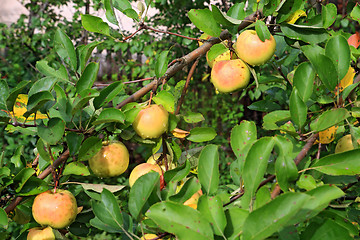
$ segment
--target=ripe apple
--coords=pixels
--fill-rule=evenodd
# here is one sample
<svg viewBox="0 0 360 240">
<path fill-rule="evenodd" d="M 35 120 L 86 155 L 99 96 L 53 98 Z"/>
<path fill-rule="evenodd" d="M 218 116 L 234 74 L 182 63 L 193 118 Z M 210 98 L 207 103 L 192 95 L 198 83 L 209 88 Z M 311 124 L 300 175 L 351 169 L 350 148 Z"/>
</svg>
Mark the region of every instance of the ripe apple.
<svg viewBox="0 0 360 240">
<path fill-rule="evenodd" d="M 211 81 L 215 87 L 219 92 L 223 92 L 225 93 L 234 91 L 240 89 L 245 88 L 248 84 L 250 80 L 250 71 L 246 65 L 242 60 L 238 59 L 228 60 L 216 62 L 213 67 L 211 73 Z"/>
<path fill-rule="evenodd" d="M 142 238 L 141 236 L 141 240 L 150 240 L 157 239 L 158 236 L 154 234 L 145 234 Z M 159 239 L 157 240 L 161 240 L 163 239 Z"/>
<path fill-rule="evenodd" d="M 129 163 L 129 153 L 127 149 L 123 143 L 119 142 L 114 142 L 107 145 L 104 145 L 99 152 L 94 155 L 89 161 L 89 165 L 94 174 L 100 177 L 112 177 L 117 176 L 125 172 L 128 167 Z"/>
<path fill-rule="evenodd" d="M 143 163 L 138 165 L 131 171 L 129 178 L 129 183 L 130 187 L 132 187 L 136 180 L 143 175 L 151 171 L 155 171 L 158 172 L 162 177 L 162 169 L 156 164 L 147 163 Z"/>
<path fill-rule="evenodd" d="M 351 135 L 349 134 L 339 139 L 339 140 L 335 148 L 335 153 L 339 153 L 347 151 L 353 150 L 354 148 L 352 141 Z M 356 141 L 358 142 L 359 145 L 360 143 L 360 139 Z"/>
<path fill-rule="evenodd" d="M 163 106 L 154 104 L 146 107 L 139 112 L 133 123 L 133 127 L 137 134 L 144 139 L 149 138 L 157 138 L 161 136 L 168 128 L 168 124 L 169 114 Z"/>
<path fill-rule="evenodd" d="M 244 30 L 239 36 L 235 44 L 235 50 L 239 58 L 251 65 L 258 66 L 263 64 L 267 62 L 274 55 L 276 47 L 276 42 L 273 36 L 271 34 L 270 39 L 265 39 L 265 42 L 261 41 L 257 34 L 255 30 Z"/>
<path fill-rule="evenodd" d="M 36 196 L 33 203 L 32 208 L 32 213 L 35 220 L 38 224 L 49 226 L 53 228 L 59 229 L 64 228 L 70 225 L 74 221 L 76 217 L 78 212 L 76 200 L 72 193 L 66 190 L 57 189 L 55 193 L 51 190 L 46 191 Z"/>
<path fill-rule="evenodd" d="M 189 206 L 195 209 L 197 209 L 197 204 L 199 199 L 203 194 L 201 188 L 199 191 L 192 195 L 193 196 L 189 198 L 189 199 L 184 202 L 184 206 L 185 205 Z"/>
<path fill-rule="evenodd" d="M 147 163 L 154 164 L 156 164 L 160 166 L 165 173 L 166 169 L 166 168 L 164 159 L 157 163 L 158 160 L 162 154 L 163 153 L 156 153 L 154 154 L 148 158 Z M 173 164 L 172 159 L 170 155 L 166 154 L 167 158 L 168 165 L 169 163 L 172 163 L 168 166 L 168 170 L 174 169 L 175 167 L 174 162 Z"/>
<path fill-rule="evenodd" d="M 27 236 L 27 240 L 56 240 L 55 235 L 52 228 L 50 227 L 43 228 L 41 227 L 36 227 L 31 229 L 30 229 L 28 234 Z"/>
</svg>

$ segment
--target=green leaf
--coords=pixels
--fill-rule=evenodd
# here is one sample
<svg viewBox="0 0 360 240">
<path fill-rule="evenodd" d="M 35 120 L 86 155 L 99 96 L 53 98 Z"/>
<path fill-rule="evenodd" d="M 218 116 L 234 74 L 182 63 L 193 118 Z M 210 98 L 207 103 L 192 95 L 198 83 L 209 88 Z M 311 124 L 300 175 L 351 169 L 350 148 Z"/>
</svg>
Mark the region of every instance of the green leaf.
<svg viewBox="0 0 360 240">
<path fill-rule="evenodd" d="M 283 227 L 288 225 L 289 220 L 291 220 L 307 201 L 311 200 L 310 196 L 306 194 L 289 192 L 281 195 L 262 207 L 259 208 L 250 213 L 246 219 L 243 226 L 243 232 L 242 239 L 245 240 L 251 239 L 254 240 L 260 239 L 264 239 L 270 236 L 274 233 L 279 230 Z M 274 209 L 278 209 L 275 212 Z"/>
<path fill-rule="evenodd" d="M 190 207 L 177 203 L 164 201 L 164 202 L 157 203 L 151 206 L 151 208 L 147 211 L 146 216 L 153 220 L 161 229 L 165 231 L 173 234 L 180 240 L 187 240 L 191 239 L 204 240 L 214 239 L 213 232 L 210 224 L 201 213 L 194 209 Z"/>
<path fill-rule="evenodd" d="M 118 25 L 118 23 L 114 10 L 113 5 L 113 1 L 111 0 L 104 0 L 104 7 L 106 11 L 106 17 L 109 22 L 113 24 Z"/>
<path fill-rule="evenodd" d="M 95 125 L 106 123 L 116 122 L 124 124 L 125 122 L 125 115 L 121 110 L 113 108 L 107 108 L 103 110 L 98 117 L 92 124 Z"/>
<path fill-rule="evenodd" d="M 63 175 L 72 175 L 89 176 L 90 174 L 90 173 L 88 169 L 83 163 L 79 162 L 72 162 L 66 165 L 64 170 Z"/>
<path fill-rule="evenodd" d="M 311 130 L 317 132 L 322 131 L 339 123 L 350 117 L 350 113 L 344 108 L 335 108 L 337 109 L 332 109 L 322 113 L 318 118 L 311 122 L 310 126 Z"/>
<path fill-rule="evenodd" d="M 263 186 L 257 190 L 255 198 L 255 203 L 254 201 L 253 208 L 254 210 L 263 206 L 267 203 L 271 201 L 271 194 L 269 189 L 267 185 Z"/>
<path fill-rule="evenodd" d="M 219 159 L 218 146 L 214 145 L 208 145 L 201 151 L 198 164 L 198 176 L 200 183 L 207 194 L 210 195 L 215 194 L 218 188 L 219 182 Z"/>
<path fill-rule="evenodd" d="M 291 141 L 288 139 L 284 137 L 279 135 L 274 138 L 275 142 L 275 147 L 276 151 L 278 154 L 275 164 L 276 179 L 277 179 L 279 185 L 284 192 L 287 192 L 289 188 L 289 182 L 296 180 L 298 176 L 298 170 L 296 165 L 292 158 L 293 149 L 293 145 Z"/>
<path fill-rule="evenodd" d="M 197 208 L 200 212 L 210 223 L 213 228 L 214 234 L 221 236 L 224 236 L 224 231 L 227 224 L 226 218 L 221 199 L 218 195 L 213 197 L 204 195 L 199 199 Z"/>
<path fill-rule="evenodd" d="M 44 106 L 44 104 L 50 101 L 54 101 L 54 97 L 52 95 L 49 91 L 42 91 L 44 92 L 39 92 L 34 94 L 29 97 L 27 105 L 27 110 L 24 114 L 24 116 L 25 118 L 29 117 L 32 113 L 36 113 L 38 110 L 39 109 Z"/>
<path fill-rule="evenodd" d="M 303 4 L 303 1 L 301 0 L 288 0 L 281 3 L 278 10 L 277 23 L 280 23 L 285 21 L 296 11 L 300 9 Z M 274 4 L 273 2 L 272 4 Z"/>
<path fill-rule="evenodd" d="M 216 22 L 225 26 L 231 26 L 229 27 L 236 25 L 236 24 L 240 24 L 242 21 L 231 17 L 227 15 L 225 13 L 218 9 L 219 8 L 215 5 L 211 5 L 212 13 L 213 17 L 216 21 Z"/>
<path fill-rule="evenodd" d="M 298 25 L 292 24 L 285 24 L 280 26 L 282 33 L 287 37 L 291 39 L 299 40 L 312 44 L 317 44 L 323 42 L 327 39 L 329 35 L 325 29 L 317 28 L 313 28 L 305 26 Z"/>
<path fill-rule="evenodd" d="M 299 179 L 296 183 L 296 184 L 299 188 L 307 190 L 311 190 L 317 187 L 316 181 L 315 180 L 313 176 L 308 174 L 302 174 Z"/>
<path fill-rule="evenodd" d="M 243 209 L 236 207 L 232 208 L 228 208 L 225 212 L 227 224 L 224 233 L 226 237 L 228 240 L 232 240 L 239 239 L 239 235 L 242 233 L 243 229 L 243 225 L 249 213 L 249 212 Z"/>
<path fill-rule="evenodd" d="M 123 86 L 125 86 L 119 81 L 111 84 L 101 91 L 99 96 L 95 98 L 93 102 L 95 109 L 99 109 L 101 107 L 105 104 L 109 103 L 111 101 L 123 90 Z"/>
<path fill-rule="evenodd" d="M 134 219 L 137 219 L 142 211 L 147 201 L 154 189 L 158 186 L 160 177 L 159 173 L 152 171 L 138 178 L 133 185 L 130 190 L 128 206 L 131 214 Z"/>
<path fill-rule="evenodd" d="M 103 231 L 105 231 L 109 233 L 115 233 L 122 232 L 122 230 L 118 227 L 114 227 L 104 223 L 98 218 L 96 217 L 90 220 L 90 225 Z M 101 210 L 100 206 L 99 209 L 100 210 Z"/>
<path fill-rule="evenodd" d="M 180 181 L 188 175 L 191 169 L 190 163 L 189 161 L 185 161 L 185 164 L 182 165 L 174 169 L 166 171 L 164 174 L 164 178 L 165 182 L 176 182 Z"/>
<path fill-rule="evenodd" d="M 100 138 L 93 136 L 88 138 L 81 144 L 81 146 L 79 150 L 78 160 L 80 161 L 84 161 L 89 159 L 97 153 L 101 149 L 102 145 L 102 141 Z"/>
<path fill-rule="evenodd" d="M 90 62 L 86 67 L 80 78 L 76 84 L 76 89 L 78 93 L 82 92 L 83 90 L 90 89 L 93 85 L 96 79 L 97 79 L 97 75 L 99 70 L 99 63 Z"/>
<path fill-rule="evenodd" d="M 350 48 L 348 44 L 346 39 L 343 36 L 339 35 L 335 35 L 329 39 L 325 47 L 325 55 L 330 58 L 333 62 L 338 73 L 338 80 L 339 82 L 344 78 L 347 73 L 349 69 L 351 59 L 350 58 Z"/>
<path fill-rule="evenodd" d="M 335 239 L 350 240 L 355 238 L 351 237 L 348 230 L 334 221 L 330 219 L 323 219 L 326 220 L 322 223 L 315 222 L 315 221 L 309 224 L 305 230 L 301 235 L 301 239 L 314 240 L 318 239 L 322 239 L 337 240 Z"/>
<path fill-rule="evenodd" d="M 39 194 L 47 190 L 48 190 L 48 183 L 43 180 L 38 178 L 34 176 L 31 176 L 18 193 L 17 195 L 22 196 L 30 196 Z"/>
<path fill-rule="evenodd" d="M 166 72 L 168 64 L 168 55 L 169 51 L 162 51 L 157 59 L 155 66 L 155 74 L 157 78 L 159 78 L 163 76 Z"/>
<path fill-rule="evenodd" d="M 125 9 L 127 10 L 123 11 L 124 14 L 129 17 L 136 21 L 139 21 L 139 17 L 137 13 L 134 9 Z"/>
<path fill-rule="evenodd" d="M 190 199 L 193 195 L 201 189 L 201 186 L 198 179 L 194 177 L 190 177 L 183 185 L 178 193 L 169 197 L 169 200 L 183 204 L 186 200 Z"/>
<path fill-rule="evenodd" d="M 329 27 L 335 22 L 337 14 L 337 7 L 333 3 L 329 3 L 325 5 L 322 5 L 322 10 L 321 14 L 322 18 L 322 22 L 323 26 L 325 29 Z"/>
<path fill-rule="evenodd" d="M 79 150 L 82 142 L 84 138 L 84 135 L 82 134 L 78 134 L 74 132 L 68 132 L 66 136 L 66 140 L 69 151 L 72 156 L 76 154 Z"/>
<path fill-rule="evenodd" d="M 201 142 L 210 141 L 214 139 L 217 134 L 213 128 L 209 127 L 197 127 L 190 130 L 190 134 L 191 135 L 187 136 L 187 140 L 194 142 Z"/>
<path fill-rule="evenodd" d="M 57 81 L 57 79 L 53 77 L 44 77 L 35 82 L 30 89 L 28 93 L 29 98 L 30 97 L 35 94 L 40 92 L 47 91 L 51 92 L 55 85 Z"/>
<path fill-rule="evenodd" d="M 107 189 L 103 189 L 102 193 L 101 194 L 101 202 L 97 202 L 93 201 L 92 204 L 92 208 L 94 213 L 96 217 L 104 223 L 116 229 L 122 229 L 122 222 L 123 224 L 122 218 L 121 211 L 119 206 L 114 195 L 109 191 Z"/>
<path fill-rule="evenodd" d="M 51 161 L 51 157 L 47 150 L 45 145 L 41 138 L 40 137 L 36 145 L 37 150 L 42 159 L 46 161 L 46 162 L 50 162 Z"/>
<path fill-rule="evenodd" d="M 187 112 L 189 113 L 186 113 L 183 117 L 184 121 L 187 123 L 197 123 L 205 120 L 205 119 L 201 113 Z"/>
<path fill-rule="evenodd" d="M 154 102 L 159 105 L 162 105 L 168 112 L 173 113 L 175 110 L 175 101 L 174 97 L 170 92 L 163 90 L 162 90 L 153 97 Z"/>
<path fill-rule="evenodd" d="M 10 94 L 5 94 L 8 95 L 8 96 L 6 100 L 6 104 L 8 112 L 9 111 L 13 111 L 13 107 L 17 98 L 20 93 L 30 82 L 31 81 L 26 81 L 24 80 L 19 83 L 11 90 Z"/>
<path fill-rule="evenodd" d="M 219 37 L 221 33 L 221 29 L 219 25 L 214 18 L 212 12 L 208 9 L 192 9 L 188 12 L 188 16 L 191 22 L 198 28 L 211 36 L 215 37 Z"/>
<path fill-rule="evenodd" d="M 350 14 L 350 17 L 354 20 L 359 22 L 360 24 L 360 5 L 356 4 L 352 10 Z"/>
<path fill-rule="evenodd" d="M 298 94 L 301 99 L 305 102 L 309 99 L 313 92 L 314 84 L 314 82 L 316 74 L 313 68 L 309 62 L 302 62 L 296 69 L 294 74 L 293 83 L 297 90 L 298 90 Z"/>
<path fill-rule="evenodd" d="M 357 160 L 360 159 L 360 149 L 356 149 L 354 150 L 348 151 L 336 154 L 332 154 L 324 157 L 316 161 L 311 167 L 311 168 L 323 173 L 336 176 L 343 175 L 353 175 L 360 174 L 360 162 Z"/>
<path fill-rule="evenodd" d="M 74 46 L 72 42 L 65 32 L 59 28 L 58 28 L 55 33 L 54 40 L 54 48 L 57 53 L 64 62 L 70 65 L 71 69 L 76 72 L 77 66 L 77 58 Z"/>
<path fill-rule="evenodd" d="M 110 29 L 108 24 L 104 22 L 103 21 L 100 17 L 93 16 L 88 14 L 83 14 L 82 16 L 81 14 L 81 18 L 82 26 L 88 31 L 103 34 L 107 36 L 110 36 Z"/>
<path fill-rule="evenodd" d="M 96 47 L 103 42 L 93 41 L 95 42 L 90 43 L 86 45 L 81 45 L 76 48 L 77 53 L 79 60 L 79 62 L 78 73 L 81 74 L 85 68 L 87 62 L 91 55 L 91 54 L 95 47 Z"/>
<path fill-rule="evenodd" d="M 254 102 L 250 105 L 247 107 L 251 110 L 265 112 L 269 112 L 282 109 L 282 107 L 278 104 L 272 101 L 268 100 L 259 100 L 261 101 Z"/>
<path fill-rule="evenodd" d="M 266 130 L 284 130 L 282 127 L 283 124 L 291 119 L 290 112 L 291 111 L 281 110 L 277 110 L 279 111 L 275 111 L 271 112 L 264 116 L 263 121 L 263 128 Z"/>
<path fill-rule="evenodd" d="M 240 125 L 236 125 L 231 131 L 230 140 L 231 147 L 237 159 L 231 165 L 231 174 L 232 178 L 237 185 L 240 185 L 240 179 L 242 172 L 244 163 L 248 153 L 252 145 L 257 139 L 257 131 L 256 126 L 254 122 L 246 121 L 241 121 Z"/>
<path fill-rule="evenodd" d="M 126 10 L 127 9 L 132 9 L 132 7 L 129 1 L 127 0 L 113 0 L 114 7 L 120 11 L 122 12 Z"/>
<path fill-rule="evenodd" d="M 53 68 L 48 65 L 48 61 L 43 59 L 44 60 L 37 61 L 36 64 L 36 68 L 43 74 L 48 77 L 52 77 L 64 81 L 69 82 L 68 73 L 66 69 L 65 66 L 61 65 L 60 66 L 57 70 Z M 29 95 L 31 95 L 30 92 Z"/>
<path fill-rule="evenodd" d="M 0 110 L 7 110 L 7 106 L 6 101 L 9 95 L 9 89 L 6 81 L 2 79 L 0 79 Z"/>
<path fill-rule="evenodd" d="M 247 155 L 242 173 L 245 189 L 246 189 L 241 203 L 244 209 L 249 208 L 249 204 L 257 189 L 260 183 L 263 179 L 265 174 L 269 159 L 275 143 L 274 139 L 269 137 L 264 137 L 253 143 Z"/>
<path fill-rule="evenodd" d="M 215 58 L 224 53 L 230 50 L 222 43 L 217 43 L 219 44 L 214 44 L 207 53 L 207 61 L 208 63 L 212 63 L 213 62 Z"/>
<path fill-rule="evenodd" d="M 65 123 L 62 119 L 58 118 L 51 118 L 48 122 L 46 127 L 42 122 L 41 124 L 37 126 L 37 130 L 39 137 L 43 139 L 46 142 L 52 145 L 56 144 L 59 140 L 60 141 L 64 134 L 65 128 Z"/>
<path fill-rule="evenodd" d="M 8 112 L 2 111 L 0 108 L 0 122 L 8 123 L 11 118 L 9 114 L 6 113 Z"/>
<path fill-rule="evenodd" d="M 67 184 L 77 184 L 82 186 L 84 190 L 91 190 L 100 193 L 104 190 L 102 189 L 106 189 L 109 191 L 113 193 L 121 190 L 126 187 L 124 186 L 126 185 L 116 185 L 98 184 L 94 184 L 78 182 L 67 182 Z"/>
<path fill-rule="evenodd" d="M 245 3 L 243 2 L 239 3 L 236 3 L 230 7 L 230 8 L 227 13 L 228 16 L 234 19 L 241 20 L 243 20 L 245 17 L 246 16 L 245 13 L 244 8 L 245 10 Z"/>
<path fill-rule="evenodd" d="M 8 225 L 8 219 L 7 214 L 3 208 L 0 208 L 0 228 L 2 228 L 7 229 Z"/>
<path fill-rule="evenodd" d="M 338 75 L 334 64 L 332 60 L 328 57 L 318 52 L 320 51 L 317 47 L 313 47 L 313 46 L 308 45 L 303 47 L 302 48 L 302 49 L 305 55 L 310 61 L 316 72 L 321 80 L 324 84 L 330 91 L 334 91 L 335 88 L 338 84 Z"/>
<path fill-rule="evenodd" d="M 24 168 L 15 176 L 13 180 L 16 187 L 16 192 L 20 192 L 23 187 L 25 184 L 35 172 L 35 170 L 31 168 Z"/>
<path fill-rule="evenodd" d="M 71 110 L 72 115 L 76 114 L 78 110 L 82 108 L 92 99 L 98 96 L 99 96 L 99 92 L 97 90 L 93 89 L 85 89 L 79 93 L 75 98 L 72 111 Z"/>
<path fill-rule="evenodd" d="M 270 40 L 271 35 L 269 30 L 268 29 L 266 25 L 263 21 L 259 20 L 258 19 L 255 23 L 255 29 L 257 34 L 259 38 L 262 42 L 265 42 L 266 39 Z"/>
<path fill-rule="evenodd" d="M 306 122 L 307 118 L 307 107 L 306 105 L 300 97 L 296 87 L 294 87 L 290 97 L 290 113 L 292 121 L 298 126 L 299 130 L 301 130 Z"/>
</svg>

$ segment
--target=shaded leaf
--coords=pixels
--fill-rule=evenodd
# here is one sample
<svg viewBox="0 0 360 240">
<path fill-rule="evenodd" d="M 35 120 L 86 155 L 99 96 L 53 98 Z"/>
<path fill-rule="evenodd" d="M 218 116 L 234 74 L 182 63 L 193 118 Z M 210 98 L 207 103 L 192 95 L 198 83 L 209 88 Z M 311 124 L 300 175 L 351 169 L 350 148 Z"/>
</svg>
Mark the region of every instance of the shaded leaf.
<svg viewBox="0 0 360 240">
<path fill-rule="evenodd" d="M 48 122 L 46 127 L 42 122 L 41 124 L 37 126 L 37 130 L 39 137 L 40 137 L 46 142 L 52 145 L 56 144 L 59 140 L 60 141 L 64 134 L 65 128 L 65 123 L 62 119 L 58 118 L 51 118 Z"/>
<path fill-rule="evenodd" d="M 122 83 L 118 81 L 111 84 L 104 89 L 100 92 L 99 96 L 95 97 L 93 102 L 95 109 L 99 109 L 99 108 L 113 100 L 123 89 L 123 85 Z"/>
<path fill-rule="evenodd" d="M 92 62 L 88 64 L 84 70 L 80 78 L 76 84 L 76 89 L 78 93 L 82 92 L 83 90 L 90 89 L 93 85 L 97 77 L 97 76 L 99 69 L 99 63 L 96 63 Z"/>
</svg>

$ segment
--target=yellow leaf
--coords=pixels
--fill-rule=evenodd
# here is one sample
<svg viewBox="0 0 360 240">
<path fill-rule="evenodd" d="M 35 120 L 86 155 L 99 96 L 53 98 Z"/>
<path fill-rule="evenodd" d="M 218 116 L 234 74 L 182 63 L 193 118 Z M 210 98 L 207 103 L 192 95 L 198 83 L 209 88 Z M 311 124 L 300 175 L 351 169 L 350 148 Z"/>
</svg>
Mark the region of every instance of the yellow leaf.
<svg viewBox="0 0 360 240">
<path fill-rule="evenodd" d="M 173 133 L 174 137 L 179 138 L 184 138 L 188 135 L 189 135 L 190 132 L 176 128 L 172 131 L 172 135 Z"/>
<path fill-rule="evenodd" d="M 338 126 L 333 126 L 323 131 L 319 132 L 319 142 L 323 144 L 327 144 L 332 142 L 335 139 L 335 135 L 338 128 Z"/>
<path fill-rule="evenodd" d="M 339 92 L 341 92 L 347 87 L 353 84 L 353 80 L 355 75 L 355 69 L 350 66 L 348 71 L 344 78 L 341 80 L 338 86 L 339 88 Z M 336 90 L 335 92 L 337 92 Z"/>
<path fill-rule="evenodd" d="M 18 122 L 22 122 L 25 121 L 25 117 L 23 115 L 27 110 L 28 95 L 24 94 L 19 94 L 15 102 L 12 114 L 16 119 Z M 41 114 L 38 110 L 36 117 L 36 119 L 44 119 L 48 117 L 44 114 Z M 34 119 L 35 114 L 31 114 L 27 119 L 27 122 L 35 120 Z"/>
<path fill-rule="evenodd" d="M 297 10 L 293 13 L 287 18 L 286 22 L 290 24 L 294 24 L 299 18 L 305 16 L 305 17 L 307 16 L 305 12 L 305 11 L 298 9 L 300 10 Z"/>
</svg>

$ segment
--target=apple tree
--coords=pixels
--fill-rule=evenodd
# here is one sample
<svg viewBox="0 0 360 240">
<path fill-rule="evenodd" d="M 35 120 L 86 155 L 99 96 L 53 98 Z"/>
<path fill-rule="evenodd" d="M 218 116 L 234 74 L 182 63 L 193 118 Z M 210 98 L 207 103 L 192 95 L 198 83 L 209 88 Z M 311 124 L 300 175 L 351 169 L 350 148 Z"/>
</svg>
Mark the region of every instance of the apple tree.
<svg viewBox="0 0 360 240">
<path fill-rule="evenodd" d="M 81 15 L 82 28 L 92 33 L 104 35 L 113 45 L 133 41 L 145 31 L 199 43 L 197 47 L 175 59 L 170 58 L 177 47 L 164 48 L 149 58 L 149 72 L 154 75 L 131 82 L 145 84 L 129 94 L 127 85 L 121 79 L 107 84 L 96 84 L 100 63 L 89 61 L 94 49 L 104 43 L 98 41 L 76 46 L 63 29 L 58 27 L 52 37 L 57 58 L 37 60 L 36 67 L 43 76 L 33 82 L 23 81 L 10 88 L 4 78 L 0 82 L 0 120 L 8 132 L 19 132 L 33 137 L 36 143 L 35 158 L 31 159 L 17 151 L 8 159 L 0 156 L 1 207 L 0 212 L 1 233 L 19 239 L 38 239 L 41 235 L 53 239 L 62 239 L 80 237 L 93 239 L 94 235 L 103 232 L 118 239 L 203 239 L 353 239 L 359 236 L 360 213 L 358 204 L 360 157 L 359 103 L 357 99 L 359 89 L 358 64 L 360 37 L 358 32 L 354 33 L 360 21 L 360 6 L 352 2 L 337 5 L 323 1 L 280 0 L 250 1 L 198 7 L 187 12 L 190 22 L 189 29 L 196 27 L 198 35 L 190 36 L 159 29 L 149 24 L 147 13 L 149 6 L 169 4 L 165 1 L 140 1 L 135 9 L 128 0 L 104 0 L 103 5 L 108 22 L 119 24 L 115 11 L 119 11 L 134 20 L 138 30 L 126 36 L 116 31 L 100 18 L 89 14 Z M 245 118 L 226 133 L 200 122 L 212 116 L 185 109 L 184 104 L 194 85 L 207 85 L 206 91 L 222 95 L 231 94 L 241 104 L 252 101 L 244 107 L 257 118 Z M 46 194 L 51 196 L 43 204 L 54 204 L 53 196 L 65 191 L 77 201 L 77 217 L 65 226 L 35 221 L 32 210 L 35 197 Z M 61 205 L 50 207 L 54 212 L 36 202 L 46 220 L 61 212 Z M 132 161 L 134 147 L 139 151 L 151 150 L 150 160 Z M 194 74 L 206 57 L 210 75 L 195 79 Z M 231 151 L 232 160 L 226 172 L 220 169 L 226 149 Z M 175 81 L 175 75 L 186 72 L 186 81 Z M 221 176 L 231 176 L 231 183 L 222 183 Z M 214 140 L 220 136 L 224 138 L 221 145 Z M 246 34 L 246 41 L 240 41 L 239 34 Z M 152 51 L 150 43 L 146 51 Z"/>
</svg>

